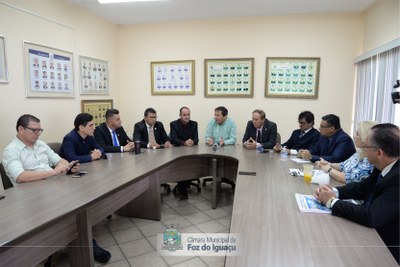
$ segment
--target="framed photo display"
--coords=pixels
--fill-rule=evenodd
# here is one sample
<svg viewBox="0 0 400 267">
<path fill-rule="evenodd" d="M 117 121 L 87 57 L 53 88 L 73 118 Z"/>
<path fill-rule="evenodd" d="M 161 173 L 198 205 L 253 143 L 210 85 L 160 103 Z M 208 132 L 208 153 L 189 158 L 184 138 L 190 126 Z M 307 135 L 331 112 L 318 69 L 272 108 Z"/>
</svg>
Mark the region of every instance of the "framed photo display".
<svg viewBox="0 0 400 267">
<path fill-rule="evenodd" d="M 253 84 L 254 62 L 254 58 L 233 58 L 231 59 L 205 59 L 205 97 L 253 97 Z"/>
<path fill-rule="evenodd" d="M 109 95 L 109 89 L 108 62 L 104 60 L 97 59 L 81 56 L 79 57 L 80 79 L 80 95 L 90 94 Z"/>
<path fill-rule="evenodd" d="M 195 94 L 195 79 L 194 75 L 195 67 L 195 60 L 183 60 L 179 61 L 167 61 L 151 62 L 151 95 L 191 95 Z"/>
<path fill-rule="evenodd" d="M 105 114 L 107 110 L 113 108 L 113 100 L 109 99 L 110 100 L 81 100 L 81 110 L 82 112 L 91 114 L 94 118 L 94 121 L 96 125 L 100 125 L 101 123 L 105 122 Z"/>
<path fill-rule="evenodd" d="M 71 98 L 74 96 L 73 61 L 73 54 L 70 52 L 58 49 L 40 45 L 27 42 L 24 42 L 25 75 L 26 85 L 26 97 L 30 98 L 39 97 L 66 98 Z"/>
<path fill-rule="evenodd" d="M 319 71 L 320 67 L 320 58 L 293 58 L 278 57 L 274 58 L 267 58 L 266 75 L 266 81 L 265 96 L 268 97 L 295 98 L 307 98 L 314 99 L 318 98 Z"/>
<path fill-rule="evenodd" d="M 7 83 L 8 81 L 8 71 L 6 53 L 6 47 L 5 40 L 4 36 L 0 36 L 0 83 Z"/>
</svg>

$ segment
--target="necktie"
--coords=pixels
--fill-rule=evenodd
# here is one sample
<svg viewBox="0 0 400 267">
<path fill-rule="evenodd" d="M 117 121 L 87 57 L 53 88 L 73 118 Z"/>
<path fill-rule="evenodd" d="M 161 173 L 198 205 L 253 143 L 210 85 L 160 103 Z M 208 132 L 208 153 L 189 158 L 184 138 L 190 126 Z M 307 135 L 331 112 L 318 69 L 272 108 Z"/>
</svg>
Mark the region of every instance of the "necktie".
<svg viewBox="0 0 400 267">
<path fill-rule="evenodd" d="M 152 145 L 156 143 L 155 138 L 154 132 L 154 128 L 155 127 L 151 126 L 149 128 L 149 143 Z"/>
<path fill-rule="evenodd" d="M 261 143 L 261 131 L 259 128 L 257 131 L 257 137 L 256 140 L 257 138 L 256 142 L 258 143 Z"/>
<path fill-rule="evenodd" d="M 113 146 L 119 146 L 119 144 L 115 131 L 112 131 Z"/>
<path fill-rule="evenodd" d="M 300 138 L 304 136 L 305 134 L 304 130 L 303 132 L 302 130 L 301 133 L 299 136 Z"/>
</svg>

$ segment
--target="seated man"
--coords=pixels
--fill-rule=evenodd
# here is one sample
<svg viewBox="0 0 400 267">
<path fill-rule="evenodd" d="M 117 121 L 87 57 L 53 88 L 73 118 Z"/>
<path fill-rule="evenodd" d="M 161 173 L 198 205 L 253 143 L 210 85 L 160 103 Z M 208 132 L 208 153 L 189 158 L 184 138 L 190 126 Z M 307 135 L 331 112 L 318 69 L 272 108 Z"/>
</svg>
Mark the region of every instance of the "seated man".
<svg viewBox="0 0 400 267">
<path fill-rule="evenodd" d="M 216 145 L 220 146 L 227 145 L 235 145 L 236 141 L 236 125 L 234 121 L 230 118 L 228 118 L 228 111 L 224 106 L 220 106 L 214 109 L 214 118 L 210 120 L 208 124 L 205 137 L 206 143 L 210 146 Z"/>
<path fill-rule="evenodd" d="M 282 147 L 286 147 L 287 149 L 298 150 L 305 149 L 309 150 L 316 145 L 319 139 L 320 135 L 319 131 L 314 128 L 314 115 L 309 111 L 302 111 L 298 117 L 299 129 L 293 131 L 288 141 L 282 144 L 276 144 L 274 147 L 274 151 L 279 152 L 282 150 Z"/>
<path fill-rule="evenodd" d="M 242 140 L 243 146 L 247 149 L 256 149 L 257 145 L 261 145 L 265 149 L 269 149 L 273 147 L 276 142 L 277 130 L 277 125 L 273 122 L 265 118 L 265 112 L 261 110 L 257 109 L 252 112 L 252 121 L 248 121 L 244 136 Z"/>
<path fill-rule="evenodd" d="M 321 135 L 316 146 L 311 147 L 309 150 L 299 150 L 298 156 L 306 160 L 310 160 L 314 162 L 322 158 L 327 161 L 332 162 L 340 162 L 345 160 L 355 153 L 355 147 L 353 142 L 349 135 L 342 130 L 340 123 L 340 118 L 332 113 L 327 115 L 323 116 L 320 124 L 320 133 Z"/>
<path fill-rule="evenodd" d="M 399 238 L 400 234 L 399 227 L 400 220 L 399 189 L 399 182 L 400 132 L 398 127 L 392 124 L 386 123 L 374 126 L 368 135 L 364 147 L 369 162 L 375 166 L 374 170 L 370 176 L 364 180 L 358 183 L 354 182 L 341 187 L 335 188 L 325 185 L 318 188 L 315 192 L 315 197 L 322 203 L 332 210 L 332 215 L 343 217 L 368 227 L 374 227 L 398 263 L 400 263 L 400 247 Z M 364 201 L 362 205 L 357 205 L 341 199 L 355 199 Z"/>
<path fill-rule="evenodd" d="M 144 113 L 144 119 L 141 121 L 136 123 L 134 127 L 134 131 L 133 138 L 136 141 L 140 141 L 141 147 L 146 148 L 162 148 L 160 147 L 171 148 L 172 146 L 170 140 L 167 134 L 162 123 L 157 121 L 157 115 L 156 111 L 152 108 L 147 108 Z"/>
<path fill-rule="evenodd" d="M 93 160 L 96 160 L 102 157 L 104 152 L 103 148 L 98 144 L 97 144 L 93 136 L 95 128 L 95 124 L 93 120 L 93 116 L 87 113 L 81 113 L 76 116 L 74 123 L 74 129 L 64 137 L 61 147 L 60 152 L 60 156 L 65 158 L 68 160 L 77 160 L 81 163 L 89 162 Z"/>
<path fill-rule="evenodd" d="M 199 139 L 198 138 L 198 129 L 197 122 L 190 119 L 190 109 L 187 107 L 181 107 L 179 115 L 180 119 L 175 120 L 170 123 L 170 136 L 172 145 L 177 146 L 185 146 L 190 147 L 198 144 Z M 190 181 L 186 181 L 178 182 L 177 188 L 180 195 L 181 199 L 188 199 L 187 189 L 190 185 Z"/>
<path fill-rule="evenodd" d="M 75 161 L 68 162 L 52 151 L 48 145 L 38 138 L 43 130 L 41 127 L 40 120 L 36 117 L 26 113 L 19 118 L 16 125 L 17 135 L 14 139 L 3 151 L 3 165 L 7 175 L 15 186 L 21 183 L 37 181 L 64 174 L 70 171 L 74 173 L 78 171 L 79 163 Z M 93 238 L 93 247 L 95 260 L 102 263 L 108 262 L 111 257 L 111 254 L 97 245 L 96 241 Z M 52 256 L 50 256 L 47 261 L 45 266 L 51 266 Z"/>
<path fill-rule="evenodd" d="M 130 138 L 127 135 L 124 129 L 121 125 L 121 121 L 118 109 L 107 109 L 105 116 L 106 120 L 107 121 L 96 127 L 94 134 L 94 137 L 97 143 L 103 148 L 106 153 L 125 152 L 133 151 L 134 147 L 134 144 Z"/>
</svg>

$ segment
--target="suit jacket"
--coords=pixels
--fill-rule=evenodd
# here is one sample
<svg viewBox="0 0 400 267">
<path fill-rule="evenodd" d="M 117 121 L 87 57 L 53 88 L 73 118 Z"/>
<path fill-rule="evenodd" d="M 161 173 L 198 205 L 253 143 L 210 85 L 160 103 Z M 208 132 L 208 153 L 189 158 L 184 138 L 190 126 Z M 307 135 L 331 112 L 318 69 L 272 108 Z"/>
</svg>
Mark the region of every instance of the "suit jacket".
<svg viewBox="0 0 400 267">
<path fill-rule="evenodd" d="M 309 150 L 312 156 L 311 161 L 315 162 L 321 158 L 321 157 L 330 162 L 336 163 L 344 161 L 350 157 L 356 152 L 354 144 L 352 140 L 349 135 L 345 133 L 341 128 L 336 133 L 329 137 L 329 138 L 321 135 L 318 142 L 316 146 L 315 146 Z"/>
<path fill-rule="evenodd" d="M 297 150 L 304 149 L 310 150 L 315 146 L 316 146 L 320 137 L 320 135 L 319 131 L 314 128 L 311 128 L 304 136 L 300 137 L 301 131 L 300 129 L 296 130 L 293 131 L 289 139 L 289 140 L 282 144 L 282 146 L 286 146 L 289 149 L 293 149 Z"/>
<path fill-rule="evenodd" d="M 262 144 L 264 148 L 268 149 L 273 148 L 273 147 L 276 143 L 277 129 L 277 125 L 273 122 L 266 119 L 262 127 L 261 140 L 260 144 Z M 249 120 L 246 127 L 245 133 L 242 140 L 243 144 L 251 137 L 255 140 L 256 140 L 257 130 L 254 126 L 251 120 Z"/>
<path fill-rule="evenodd" d="M 357 205 L 344 201 L 339 200 L 333 205 L 332 212 L 333 215 L 343 217 L 369 227 L 375 228 L 386 245 L 397 261 L 400 264 L 399 255 L 399 218 L 400 214 L 399 197 L 399 159 L 390 171 L 379 181 L 378 180 L 381 171 L 374 169 L 373 173 L 366 179 L 360 182 L 354 182 L 336 189 L 338 189 L 340 199 L 361 199 L 370 203 L 367 207 L 363 205 Z"/>
<path fill-rule="evenodd" d="M 122 126 L 119 128 L 115 129 L 115 133 L 116 133 L 120 146 L 114 146 L 113 145 L 112 136 L 106 123 L 105 122 L 98 126 L 97 125 L 94 135 L 94 137 L 96 141 L 99 145 L 103 147 L 103 148 L 106 153 L 111 152 L 121 152 L 121 147 L 119 147 L 127 145 L 129 141 L 130 142 L 132 141 L 127 135 L 123 127 Z"/>
<path fill-rule="evenodd" d="M 96 142 L 93 136 L 87 136 L 84 140 L 76 130 L 72 130 L 72 131 L 64 136 L 60 151 L 60 156 L 68 161 L 79 160 L 80 164 L 81 163 L 93 161 L 89 153 L 93 150 L 98 149 L 104 154 L 103 148 L 98 144 Z"/>
<path fill-rule="evenodd" d="M 181 120 L 179 119 L 170 123 L 170 133 L 171 143 L 174 145 L 178 146 L 183 145 L 183 144 L 186 140 L 191 139 L 193 140 L 195 145 L 197 145 L 199 140 L 198 137 L 198 125 L 196 121 L 192 121 L 191 119 L 187 125 L 182 124 Z"/>
<path fill-rule="evenodd" d="M 148 142 L 149 144 L 147 126 L 144 120 L 143 118 L 143 120 L 135 124 L 134 129 L 133 139 L 136 141 L 141 141 L 141 147 L 143 148 L 147 148 Z M 156 142 L 160 145 L 161 145 L 170 140 L 166 132 L 162 123 L 160 122 L 158 120 L 154 126 L 154 133 Z"/>
</svg>

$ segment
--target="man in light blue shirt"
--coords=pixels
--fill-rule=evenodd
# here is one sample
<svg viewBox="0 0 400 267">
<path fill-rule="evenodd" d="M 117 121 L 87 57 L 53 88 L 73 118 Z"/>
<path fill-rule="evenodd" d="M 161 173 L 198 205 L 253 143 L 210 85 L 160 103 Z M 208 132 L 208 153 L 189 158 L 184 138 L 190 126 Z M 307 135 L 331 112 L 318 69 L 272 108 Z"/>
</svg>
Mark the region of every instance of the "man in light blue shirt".
<svg viewBox="0 0 400 267">
<path fill-rule="evenodd" d="M 206 143 L 210 146 L 217 144 L 220 146 L 227 145 L 234 145 L 236 142 L 236 125 L 234 121 L 228 117 L 228 111 L 224 106 L 220 106 L 214 109 L 214 117 L 208 124 L 205 139 L 206 137 Z"/>
</svg>

